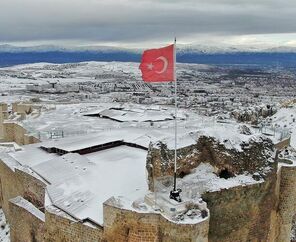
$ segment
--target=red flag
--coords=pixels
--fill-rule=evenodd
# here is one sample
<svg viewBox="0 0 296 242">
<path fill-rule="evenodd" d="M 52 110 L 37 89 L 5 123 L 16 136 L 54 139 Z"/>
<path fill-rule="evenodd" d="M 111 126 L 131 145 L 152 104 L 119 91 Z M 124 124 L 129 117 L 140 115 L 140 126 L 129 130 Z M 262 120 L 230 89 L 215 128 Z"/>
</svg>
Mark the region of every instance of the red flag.
<svg viewBox="0 0 296 242">
<path fill-rule="evenodd" d="M 157 49 L 152 49 L 144 51 L 141 63 L 139 67 L 141 69 L 142 75 L 142 79 L 146 82 L 167 82 L 174 81 L 174 65 L 175 67 L 174 60 L 174 45 L 171 45 L 166 47 Z"/>
</svg>

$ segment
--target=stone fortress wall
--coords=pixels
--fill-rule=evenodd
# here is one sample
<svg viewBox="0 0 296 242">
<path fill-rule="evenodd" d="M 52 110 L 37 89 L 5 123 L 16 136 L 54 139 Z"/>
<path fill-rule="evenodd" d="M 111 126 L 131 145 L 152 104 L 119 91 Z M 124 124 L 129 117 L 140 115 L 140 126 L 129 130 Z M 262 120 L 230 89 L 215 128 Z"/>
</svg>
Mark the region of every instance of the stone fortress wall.
<svg viewBox="0 0 296 242">
<path fill-rule="evenodd" d="M 159 214 L 153 213 L 141 213 L 123 209 L 113 203 L 111 198 L 104 203 L 104 227 L 100 226 L 90 221 L 80 221 L 61 210 L 52 206 L 46 207 L 45 199 L 47 182 L 33 173 L 28 169 L 18 166 L 17 161 L 9 160 L 4 156 L 0 158 L 0 204 L 11 226 L 11 241 L 49 241 L 82 242 L 98 241 L 107 242 L 120 241 L 134 242 L 138 241 L 149 242 L 155 241 L 174 242 L 188 242 L 192 241 L 199 242 L 250 241 L 289 242 L 293 218 L 296 213 L 296 168 L 291 166 L 282 166 L 268 177 L 265 182 L 248 186 L 241 186 L 214 192 L 205 193 L 202 197 L 207 203 L 211 215 L 198 224 L 177 224 L 169 221 Z M 4 125 L 6 134 L 7 141 L 22 144 L 37 143 L 37 139 L 29 139 L 25 142 L 26 131 L 22 128 L 10 128 L 14 125 Z M 18 168 L 12 168 L 13 164 Z M 5 106 L 0 107 L 5 110 Z"/>
<path fill-rule="evenodd" d="M 5 142 L 14 142 L 18 144 L 19 145 L 24 145 L 29 144 L 36 143 L 40 142 L 40 140 L 32 135 L 28 134 L 27 130 L 20 124 L 16 121 L 9 121 L 8 118 L 8 105 L 4 103 L 0 103 L 0 141 Z M 34 106 L 30 104 L 25 104 L 13 103 L 12 106 L 12 112 L 17 114 L 24 115 L 24 116 L 35 108 L 39 109 L 41 107 L 37 106 Z"/>
<path fill-rule="evenodd" d="M 119 242 L 123 241 L 136 242 L 140 241 L 151 242 L 157 241 L 170 242 L 177 242 L 182 241 L 187 242 L 196 241 L 204 242 L 208 241 L 209 221 L 209 216 L 202 221 L 196 224 L 180 224 L 169 221 L 160 214 L 154 213 L 139 213 L 134 211 L 126 210 L 116 206 L 113 202 L 111 198 L 104 203 L 104 231 L 106 240 L 109 241 Z"/>
<path fill-rule="evenodd" d="M 20 124 L 19 124 L 16 122 L 3 122 L 2 125 L 3 135 L 2 142 L 14 142 L 18 144 L 19 145 L 25 145 L 29 144 L 38 143 L 40 142 L 40 140 L 34 136 L 27 134 L 27 130 Z"/>
<path fill-rule="evenodd" d="M 44 241 L 45 226 L 45 222 L 44 213 L 42 212 L 32 204 L 22 197 L 18 196 L 10 200 L 9 204 L 10 218 L 9 222 L 11 227 L 10 231 L 10 235 L 11 241 Z"/>
<path fill-rule="evenodd" d="M 105 241 L 103 235 L 104 231 L 102 227 L 95 225 L 86 225 L 81 222 L 71 217 L 65 213 L 53 207 L 48 207 L 45 212 L 45 226 L 44 241 L 53 242 L 57 241 L 70 242 L 74 241 L 75 242 L 81 241 L 86 242 Z"/>
<path fill-rule="evenodd" d="M 225 242 L 230 241 L 257 241 L 280 242 L 290 242 L 293 219 L 296 214 L 296 166 L 280 166 L 276 174 L 267 178 L 265 182 L 244 187 L 241 186 L 215 192 L 206 193 L 202 197 L 207 203 L 208 207 L 211 212 L 210 226 L 209 241 Z"/>
<path fill-rule="evenodd" d="M 270 238 L 268 232 L 273 222 L 271 214 L 276 211 L 276 198 L 272 192 L 270 192 L 274 187 L 274 180 L 273 180 L 244 187 L 240 186 L 215 192 L 210 192 L 203 195 L 203 199 L 207 202 L 211 215 L 209 233 L 209 241 L 216 242 L 243 241 L 277 241 L 273 238 Z"/>
<path fill-rule="evenodd" d="M 34 176 L 30 171 L 22 170 L 16 169 L 18 168 L 13 169 L 7 165 L 7 161 L 5 157 L 1 157 L 0 169 L 1 201 L 1 206 L 8 220 L 10 220 L 10 216 L 9 201 L 15 197 L 20 196 L 30 202 L 43 211 L 44 211 L 45 193 L 46 184 L 42 181 Z"/>
<path fill-rule="evenodd" d="M 283 166 L 280 170 L 280 178 L 281 176 L 280 183 L 279 195 L 278 212 L 278 228 L 277 241 L 290 241 L 290 237 L 293 219 L 296 213 L 296 167 Z"/>
<path fill-rule="evenodd" d="M 0 103 L 0 140 L 3 139 L 4 139 L 4 137 L 3 122 L 8 119 L 8 105 L 5 103 Z"/>
</svg>

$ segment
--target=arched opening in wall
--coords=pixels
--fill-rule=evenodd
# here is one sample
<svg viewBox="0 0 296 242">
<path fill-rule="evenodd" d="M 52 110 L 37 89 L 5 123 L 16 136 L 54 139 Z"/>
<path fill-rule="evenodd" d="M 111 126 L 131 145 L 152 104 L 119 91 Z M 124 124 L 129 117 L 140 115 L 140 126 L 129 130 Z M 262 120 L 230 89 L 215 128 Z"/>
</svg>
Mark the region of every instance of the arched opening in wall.
<svg viewBox="0 0 296 242">
<path fill-rule="evenodd" d="M 291 237 L 291 242 L 296 242 L 296 214 L 295 214 L 292 221 Z"/>
<path fill-rule="evenodd" d="M 222 169 L 218 174 L 219 177 L 221 178 L 228 179 L 234 176 L 235 175 L 226 168 Z"/>
</svg>

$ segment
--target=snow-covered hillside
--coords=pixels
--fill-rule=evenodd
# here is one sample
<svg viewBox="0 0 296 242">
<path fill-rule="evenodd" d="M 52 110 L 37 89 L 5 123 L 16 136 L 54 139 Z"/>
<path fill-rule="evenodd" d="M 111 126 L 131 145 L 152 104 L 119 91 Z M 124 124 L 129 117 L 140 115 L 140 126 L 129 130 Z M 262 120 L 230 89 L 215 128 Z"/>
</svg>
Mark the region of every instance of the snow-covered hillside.
<svg viewBox="0 0 296 242">
<path fill-rule="evenodd" d="M 296 105 L 293 106 L 289 108 L 282 108 L 274 115 L 270 118 L 267 119 L 270 120 L 272 125 L 277 127 L 286 129 L 290 131 L 291 133 L 291 146 L 295 148 L 296 148 Z"/>
</svg>

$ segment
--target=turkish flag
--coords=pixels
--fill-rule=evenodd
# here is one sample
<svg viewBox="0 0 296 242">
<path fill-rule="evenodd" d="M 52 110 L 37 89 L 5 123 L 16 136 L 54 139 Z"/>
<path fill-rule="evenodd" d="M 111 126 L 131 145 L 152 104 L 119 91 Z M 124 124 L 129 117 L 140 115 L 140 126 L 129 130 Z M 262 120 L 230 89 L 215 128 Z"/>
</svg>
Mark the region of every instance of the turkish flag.
<svg viewBox="0 0 296 242">
<path fill-rule="evenodd" d="M 146 82 L 167 82 L 174 81 L 174 71 L 175 73 L 174 66 L 175 66 L 174 61 L 174 45 L 170 45 L 168 46 L 163 48 L 155 49 L 150 49 L 143 52 L 141 63 L 139 67 L 141 69 L 142 75 L 142 79 Z"/>
</svg>

